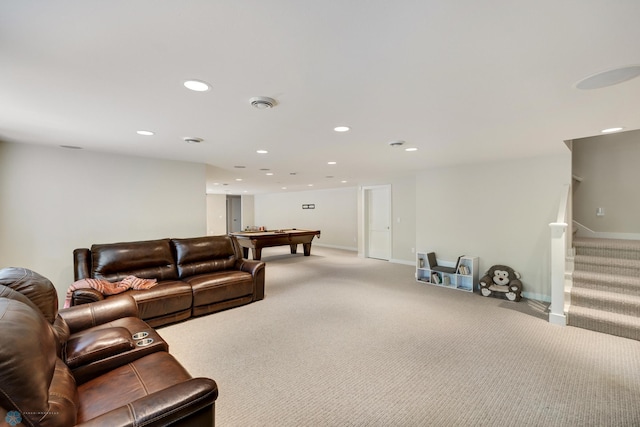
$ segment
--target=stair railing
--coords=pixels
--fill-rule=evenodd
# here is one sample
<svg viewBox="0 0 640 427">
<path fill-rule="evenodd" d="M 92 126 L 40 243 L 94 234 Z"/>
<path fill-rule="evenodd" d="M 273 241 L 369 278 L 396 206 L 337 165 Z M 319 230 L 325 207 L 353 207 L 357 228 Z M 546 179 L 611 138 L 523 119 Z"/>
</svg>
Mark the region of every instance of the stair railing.
<svg viewBox="0 0 640 427">
<path fill-rule="evenodd" d="M 566 256 L 568 249 L 567 245 L 570 241 L 567 237 L 567 231 L 568 225 L 567 218 L 569 207 L 570 184 L 564 186 L 561 194 L 557 220 L 549 224 L 551 231 L 551 300 L 549 318 L 549 323 L 566 326 L 566 317 L 564 311 L 564 281 Z"/>
</svg>

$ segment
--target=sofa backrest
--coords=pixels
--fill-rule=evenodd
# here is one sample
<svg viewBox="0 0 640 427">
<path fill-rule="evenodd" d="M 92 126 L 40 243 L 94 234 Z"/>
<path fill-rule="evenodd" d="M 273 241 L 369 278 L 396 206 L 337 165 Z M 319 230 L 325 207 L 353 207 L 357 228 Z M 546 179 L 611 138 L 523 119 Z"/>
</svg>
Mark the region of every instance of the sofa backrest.
<svg viewBox="0 0 640 427">
<path fill-rule="evenodd" d="M 170 239 L 175 251 L 178 275 L 180 278 L 223 270 L 233 269 L 236 265 L 237 261 L 242 258 L 239 252 L 237 245 L 231 236 L 222 235 L 218 236 L 210 236 L 193 238 L 177 239 Z"/>
<path fill-rule="evenodd" d="M 131 275 L 141 278 L 164 280 L 173 280 L 177 278 L 177 272 L 169 238 L 156 240 L 92 245 L 90 256 L 90 277 L 107 280 L 113 282 L 121 280 L 125 277 Z"/>
<path fill-rule="evenodd" d="M 12 289 L 28 298 L 41 312 L 49 323 L 54 323 L 58 313 L 58 299 L 56 289 L 50 280 L 43 276 L 29 269 L 18 267 L 8 267 L 0 270 L 0 284 Z"/>
<path fill-rule="evenodd" d="M 18 411 L 24 425 L 35 426 L 66 426 L 75 424 L 78 404 L 78 395 L 74 379 L 70 371 L 56 355 L 56 339 L 51 326 L 44 317 L 30 306 L 20 301 L 6 298 L 0 298 L 0 383 L 0 406 L 6 411 Z"/>
</svg>

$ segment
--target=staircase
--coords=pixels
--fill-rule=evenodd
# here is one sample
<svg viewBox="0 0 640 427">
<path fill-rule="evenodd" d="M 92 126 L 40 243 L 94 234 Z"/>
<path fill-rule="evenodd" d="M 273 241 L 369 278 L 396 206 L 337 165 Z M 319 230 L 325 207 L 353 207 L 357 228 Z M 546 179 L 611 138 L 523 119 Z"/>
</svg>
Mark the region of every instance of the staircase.
<svg viewBox="0 0 640 427">
<path fill-rule="evenodd" d="M 572 242 L 575 250 L 574 269 L 572 276 L 573 284 L 570 293 L 570 304 L 567 314 L 567 325 L 574 326 L 640 341 L 640 241 L 594 238 L 575 237 Z"/>
</svg>

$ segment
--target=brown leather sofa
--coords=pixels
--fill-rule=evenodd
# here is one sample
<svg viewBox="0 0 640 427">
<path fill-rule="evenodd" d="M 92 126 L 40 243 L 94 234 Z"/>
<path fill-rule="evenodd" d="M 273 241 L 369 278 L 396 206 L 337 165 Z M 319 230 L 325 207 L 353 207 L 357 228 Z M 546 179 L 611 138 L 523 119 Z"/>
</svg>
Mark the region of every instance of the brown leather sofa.
<svg viewBox="0 0 640 427">
<path fill-rule="evenodd" d="M 129 290 L 124 293 L 131 295 L 137 303 L 141 318 L 153 327 L 181 321 L 193 316 L 204 315 L 264 299 L 265 264 L 260 261 L 243 259 L 242 250 L 235 237 L 223 235 L 180 239 L 168 239 L 93 245 L 89 248 L 74 249 L 74 280 L 88 278 L 103 279 L 113 282 L 119 281 L 130 275 L 142 278 L 159 280 L 157 285 L 147 290 Z M 112 298 L 103 296 L 100 292 L 90 288 L 74 290 L 72 297 L 72 306 Z"/>
<path fill-rule="evenodd" d="M 11 425 L 67 427 L 76 425 L 89 426 L 160 426 L 171 425 L 194 426 L 213 426 L 215 404 L 218 394 L 216 382 L 207 378 L 192 378 L 180 363 L 167 352 L 168 346 L 160 336 L 136 316 L 135 301 L 127 297 L 93 303 L 58 311 L 58 299 L 55 289 L 49 280 L 30 270 L 19 268 L 0 269 L 0 419 Z M 133 338 L 136 331 L 149 333 L 144 339 Z"/>
</svg>

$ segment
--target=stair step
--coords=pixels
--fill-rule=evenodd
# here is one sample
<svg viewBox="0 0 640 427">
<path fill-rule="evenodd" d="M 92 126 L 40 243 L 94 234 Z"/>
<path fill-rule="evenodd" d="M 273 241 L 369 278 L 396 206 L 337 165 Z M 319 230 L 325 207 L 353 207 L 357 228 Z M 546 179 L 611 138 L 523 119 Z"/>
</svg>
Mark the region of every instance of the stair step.
<svg viewBox="0 0 640 427">
<path fill-rule="evenodd" d="M 603 273 L 619 275 L 634 276 L 640 276 L 640 260 L 613 258 L 585 255 L 576 255 L 574 262 L 574 270 L 578 270 Z"/>
<path fill-rule="evenodd" d="M 634 240 L 612 239 L 577 237 L 573 239 L 573 244 L 577 255 L 598 256 L 609 258 L 616 258 L 640 260 L 640 241 Z"/>
<path fill-rule="evenodd" d="M 605 311 L 613 313 L 631 316 L 637 316 L 640 312 L 640 295 L 628 295 L 600 290 L 584 288 L 576 288 L 572 290 L 571 301 L 572 306 L 578 306 Z"/>
<path fill-rule="evenodd" d="M 585 288 L 640 296 L 640 276 L 626 276 L 607 274 L 580 270 L 572 271 L 572 286 L 575 288 Z"/>
<path fill-rule="evenodd" d="M 572 305 L 567 314 L 567 324 L 571 326 L 578 327 L 608 334 L 636 340 L 640 340 L 640 318 L 633 316 L 612 313 L 599 310 L 576 306 Z"/>
<path fill-rule="evenodd" d="M 570 304 L 567 311 L 567 324 L 573 326 L 636 340 L 640 340 L 640 241 L 633 240 L 609 239 L 574 237 L 573 242 L 575 254 L 572 258 L 573 268 L 571 275 L 572 286 L 570 292 Z"/>
</svg>

